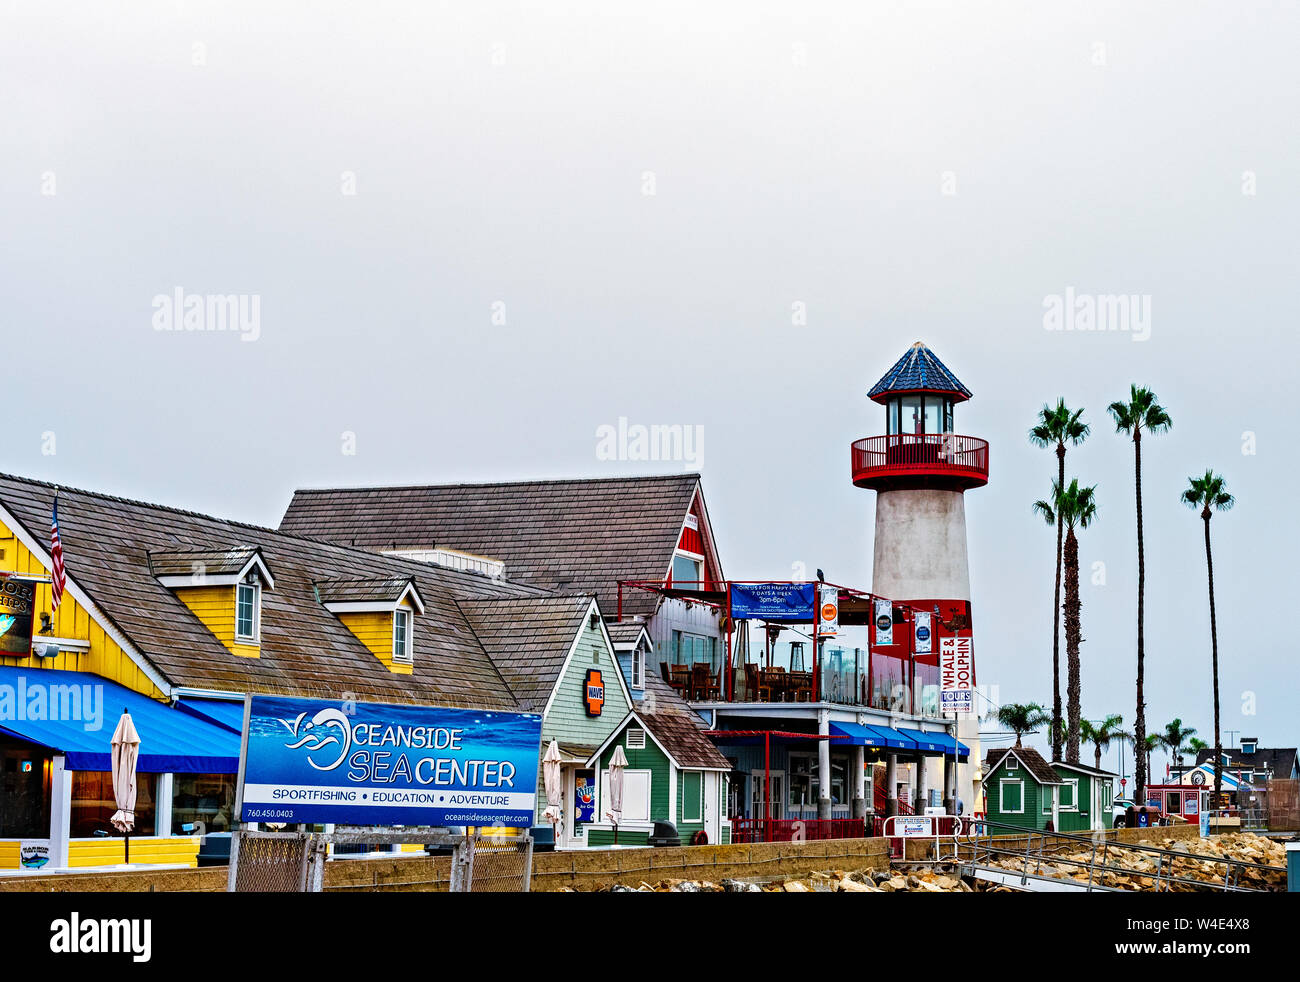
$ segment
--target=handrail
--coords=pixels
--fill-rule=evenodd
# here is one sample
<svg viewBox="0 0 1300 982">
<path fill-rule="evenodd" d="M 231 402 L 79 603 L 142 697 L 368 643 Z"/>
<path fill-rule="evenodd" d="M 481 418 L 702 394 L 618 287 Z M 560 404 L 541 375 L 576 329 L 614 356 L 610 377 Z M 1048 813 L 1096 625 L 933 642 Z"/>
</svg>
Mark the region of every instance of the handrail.
<svg viewBox="0 0 1300 982">
<path fill-rule="evenodd" d="M 929 434 L 892 434 L 867 437 L 854 442 L 851 446 L 852 471 L 855 482 L 865 479 L 930 475 L 949 475 L 980 483 L 987 482 L 989 463 L 989 443 L 982 438 L 948 433 Z"/>
</svg>

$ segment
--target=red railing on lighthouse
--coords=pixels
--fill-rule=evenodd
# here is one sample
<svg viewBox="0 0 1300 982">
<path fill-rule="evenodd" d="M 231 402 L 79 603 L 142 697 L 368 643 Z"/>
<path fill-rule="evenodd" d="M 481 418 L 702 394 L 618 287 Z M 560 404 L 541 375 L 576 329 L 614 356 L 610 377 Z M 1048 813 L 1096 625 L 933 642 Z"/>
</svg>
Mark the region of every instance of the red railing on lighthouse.
<svg viewBox="0 0 1300 982">
<path fill-rule="evenodd" d="M 988 442 L 976 437 L 941 433 L 937 434 L 897 434 L 868 437 L 853 443 L 851 448 L 853 481 L 856 486 L 885 490 L 897 486 L 931 486 L 961 489 L 982 486 L 988 482 Z"/>
</svg>

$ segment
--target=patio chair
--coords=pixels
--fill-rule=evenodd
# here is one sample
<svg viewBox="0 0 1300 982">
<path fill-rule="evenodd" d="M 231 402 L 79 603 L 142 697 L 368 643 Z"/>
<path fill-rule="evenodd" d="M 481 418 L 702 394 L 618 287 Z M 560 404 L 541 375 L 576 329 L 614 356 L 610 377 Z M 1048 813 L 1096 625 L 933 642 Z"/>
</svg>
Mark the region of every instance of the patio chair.
<svg viewBox="0 0 1300 982">
<path fill-rule="evenodd" d="M 706 664 L 700 663 L 693 666 L 691 688 L 696 699 L 708 699 L 711 694 L 716 695 L 721 691 L 716 676 L 712 674 L 710 667 Z"/>
<path fill-rule="evenodd" d="M 755 698 L 759 701 L 771 702 L 771 687 L 761 683 L 759 670 L 756 664 L 749 663 L 744 664 L 746 696 L 750 698 Z"/>
</svg>

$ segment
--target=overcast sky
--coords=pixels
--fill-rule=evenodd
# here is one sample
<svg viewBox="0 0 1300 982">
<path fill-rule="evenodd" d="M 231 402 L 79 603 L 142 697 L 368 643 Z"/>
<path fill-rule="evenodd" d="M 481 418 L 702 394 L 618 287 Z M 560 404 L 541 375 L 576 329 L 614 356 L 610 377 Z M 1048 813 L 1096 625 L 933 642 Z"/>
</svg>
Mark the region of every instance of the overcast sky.
<svg viewBox="0 0 1300 982">
<path fill-rule="evenodd" d="M 796 561 L 849 585 L 870 586 L 873 494 L 849 483 L 849 442 L 883 431 L 883 412 L 864 393 L 916 339 L 924 339 L 976 395 L 957 409 L 956 430 L 991 441 L 991 484 L 967 495 L 979 677 L 1006 701 L 1049 700 L 1053 533 L 1029 510 L 1055 473 L 1055 458 L 1024 439 L 1038 407 L 1059 395 L 1086 409 L 1095 434 L 1068 458 L 1068 472 L 1098 486 L 1099 524 L 1082 534 L 1085 716 L 1134 715 L 1136 573 L 1132 446 L 1104 416 L 1133 380 L 1153 387 L 1176 426 L 1145 445 L 1149 726 L 1178 716 L 1212 740 L 1205 564 L 1200 520 L 1177 501 L 1188 476 L 1211 466 L 1226 475 L 1239 507 L 1214 521 L 1224 729 L 1294 746 L 1298 675 L 1286 595 L 1296 553 L 1294 414 L 1300 79 L 1297 4 L 555 3 L 545 4 L 76 4 L 4 3 L 0 24 L 0 290 L 7 362 L 2 470 L 275 526 L 294 487 L 604 475 L 696 469 L 696 461 L 601 460 L 596 430 L 618 422 L 703 427 L 699 466 L 729 576 L 788 578 Z M 1044 301 L 1073 293 L 1150 297 L 1149 335 L 1047 331 Z M 155 323 L 176 293 L 243 295 L 259 305 L 245 332 L 156 330 Z"/>
</svg>

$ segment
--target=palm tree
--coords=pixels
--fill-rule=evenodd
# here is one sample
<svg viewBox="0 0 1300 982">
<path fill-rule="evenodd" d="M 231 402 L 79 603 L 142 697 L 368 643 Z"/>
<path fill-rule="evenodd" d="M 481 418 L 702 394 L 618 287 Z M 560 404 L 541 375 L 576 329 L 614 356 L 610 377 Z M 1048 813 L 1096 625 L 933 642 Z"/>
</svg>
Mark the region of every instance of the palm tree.
<svg viewBox="0 0 1300 982">
<path fill-rule="evenodd" d="M 1058 484 L 1064 486 L 1066 441 L 1077 446 L 1089 435 L 1090 426 L 1082 421 L 1083 410 L 1070 410 L 1061 397 L 1055 407 L 1043 406 L 1039 413 L 1038 421 L 1030 430 L 1028 436 L 1031 443 L 1041 448 L 1054 447 L 1058 462 Z M 1060 681 L 1059 641 L 1060 625 L 1063 535 L 1063 523 L 1058 519 L 1056 523 L 1056 545 L 1053 641 L 1053 695 L 1052 760 L 1061 760 L 1062 707 Z"/>
<path fill-rule="evenodd" d="M 1195 728 L 1184 728 L 1180 718 L 1176 718 L 1166 725 L 1164 733 L 1160 735 L 1161 743 L 1168 749 L 1175 765 L 1181 765 L 1183 756 L 1187 751 L 1187 741 L 1198 732 Z"/>
<path fill-rule="evenodd" d="M 1189 478 L 1189 486 L 1180 497 L 1183 503 L 1192 508 L 1200 508 L 1203 521 L 1208 575 L 1211 637 L 1212 641 L 1212 682 L 1213 688 L 1215 769 L 1214 792 L 1216 797 L 1221 794 L 1222 776 L 1222 751 L 1220 731 L 1220 708 L 1216 618 L 1210 530 L 1210 521 L 1213 511 L 1227 511 L 1235 504 L 1235 498 L 1228 492 L 1225 479 L 1208 468 L 1203 478 Z"/>
<path fill-rule="evenodd" d="M 1152 768 L 1152 757 L 1155 751 L 1165 745 L 1163 735 L 1154 733 L 1146 735 L 1141 744 L 1143 752 L 1134 756 L 1144 763 L 1138 766 L 1145 766 L 1145 771 L 1149 774 Z M 1141 804 L 1145 803 L 1145 784 L 1136 784 L 1137 795 L 1135 799 L 1136 803 Z"/>
<path fill-rule="evenodd" d="M 1095 768 L 1100 771 L 1102 756 L 1112 741 L 1119 742 L 1124 738 L 1121 729 L 1122 719 L 1121 715 L 1112 714 L 1097 724 L 1085 719 L 1080 722 L 1081 739 L 1093 745 L 1095 757 Z"/>
<path fill-rule="evenodd" d="M 1051 716 L 1036 702 L 1026 704 L 1005 704 L 998 709 L 997 718 L 1001 725 L 1015 733 L 1016 739 L 1014 746 L 1019 749 L 1022 745 L 1022 736 L 1051 721 Z"/>
<path fill-rule="evenodd" d="M 1039 500 L 1033 507 L 1049 523 L 1063 524 L 1066 532 L 1063 556 L 1066 596 L 1064 607 L 1067 650 L 1067 724 L 1066 761 L 1078 764 L 1080 741 L 1080 707 L 1081 687 L 1079 649 L 1081 638 L 1078 541 L 1075 530 L 1089 527 L 1096 518 L 1095 486 L 1080 488 L 1077 477 L 1064 490 L 1058 482 L 1053 482 L 1053 502 Z"/>
<path fill-rule="evenodd" d="M 1138 566 L 1136 716 L 1134 731 L 1137 744 L 1144 744 L 1146 735 L 1144 684 L 1144 600 L 1145 578 L 1142 501 L 1141 458 L 1141 436 L 1144 429 L 1153 434 L 1161 434 L 1171 429 L 1172 421 L 1166 410 L 1157 403 L 1155 394 L 1149 389 L 1132 384 L 1128 402 L 1115 401 L 1107 409 L 1116 424 L 1116 433 L 1131 433 L 1135 454 L 1135 476 Z M 1135 780 L 1137 799 L 1143 801 L 1147 774 L 1147 770 L 1142 755 L 1137 754 Z"/>
</svg>

